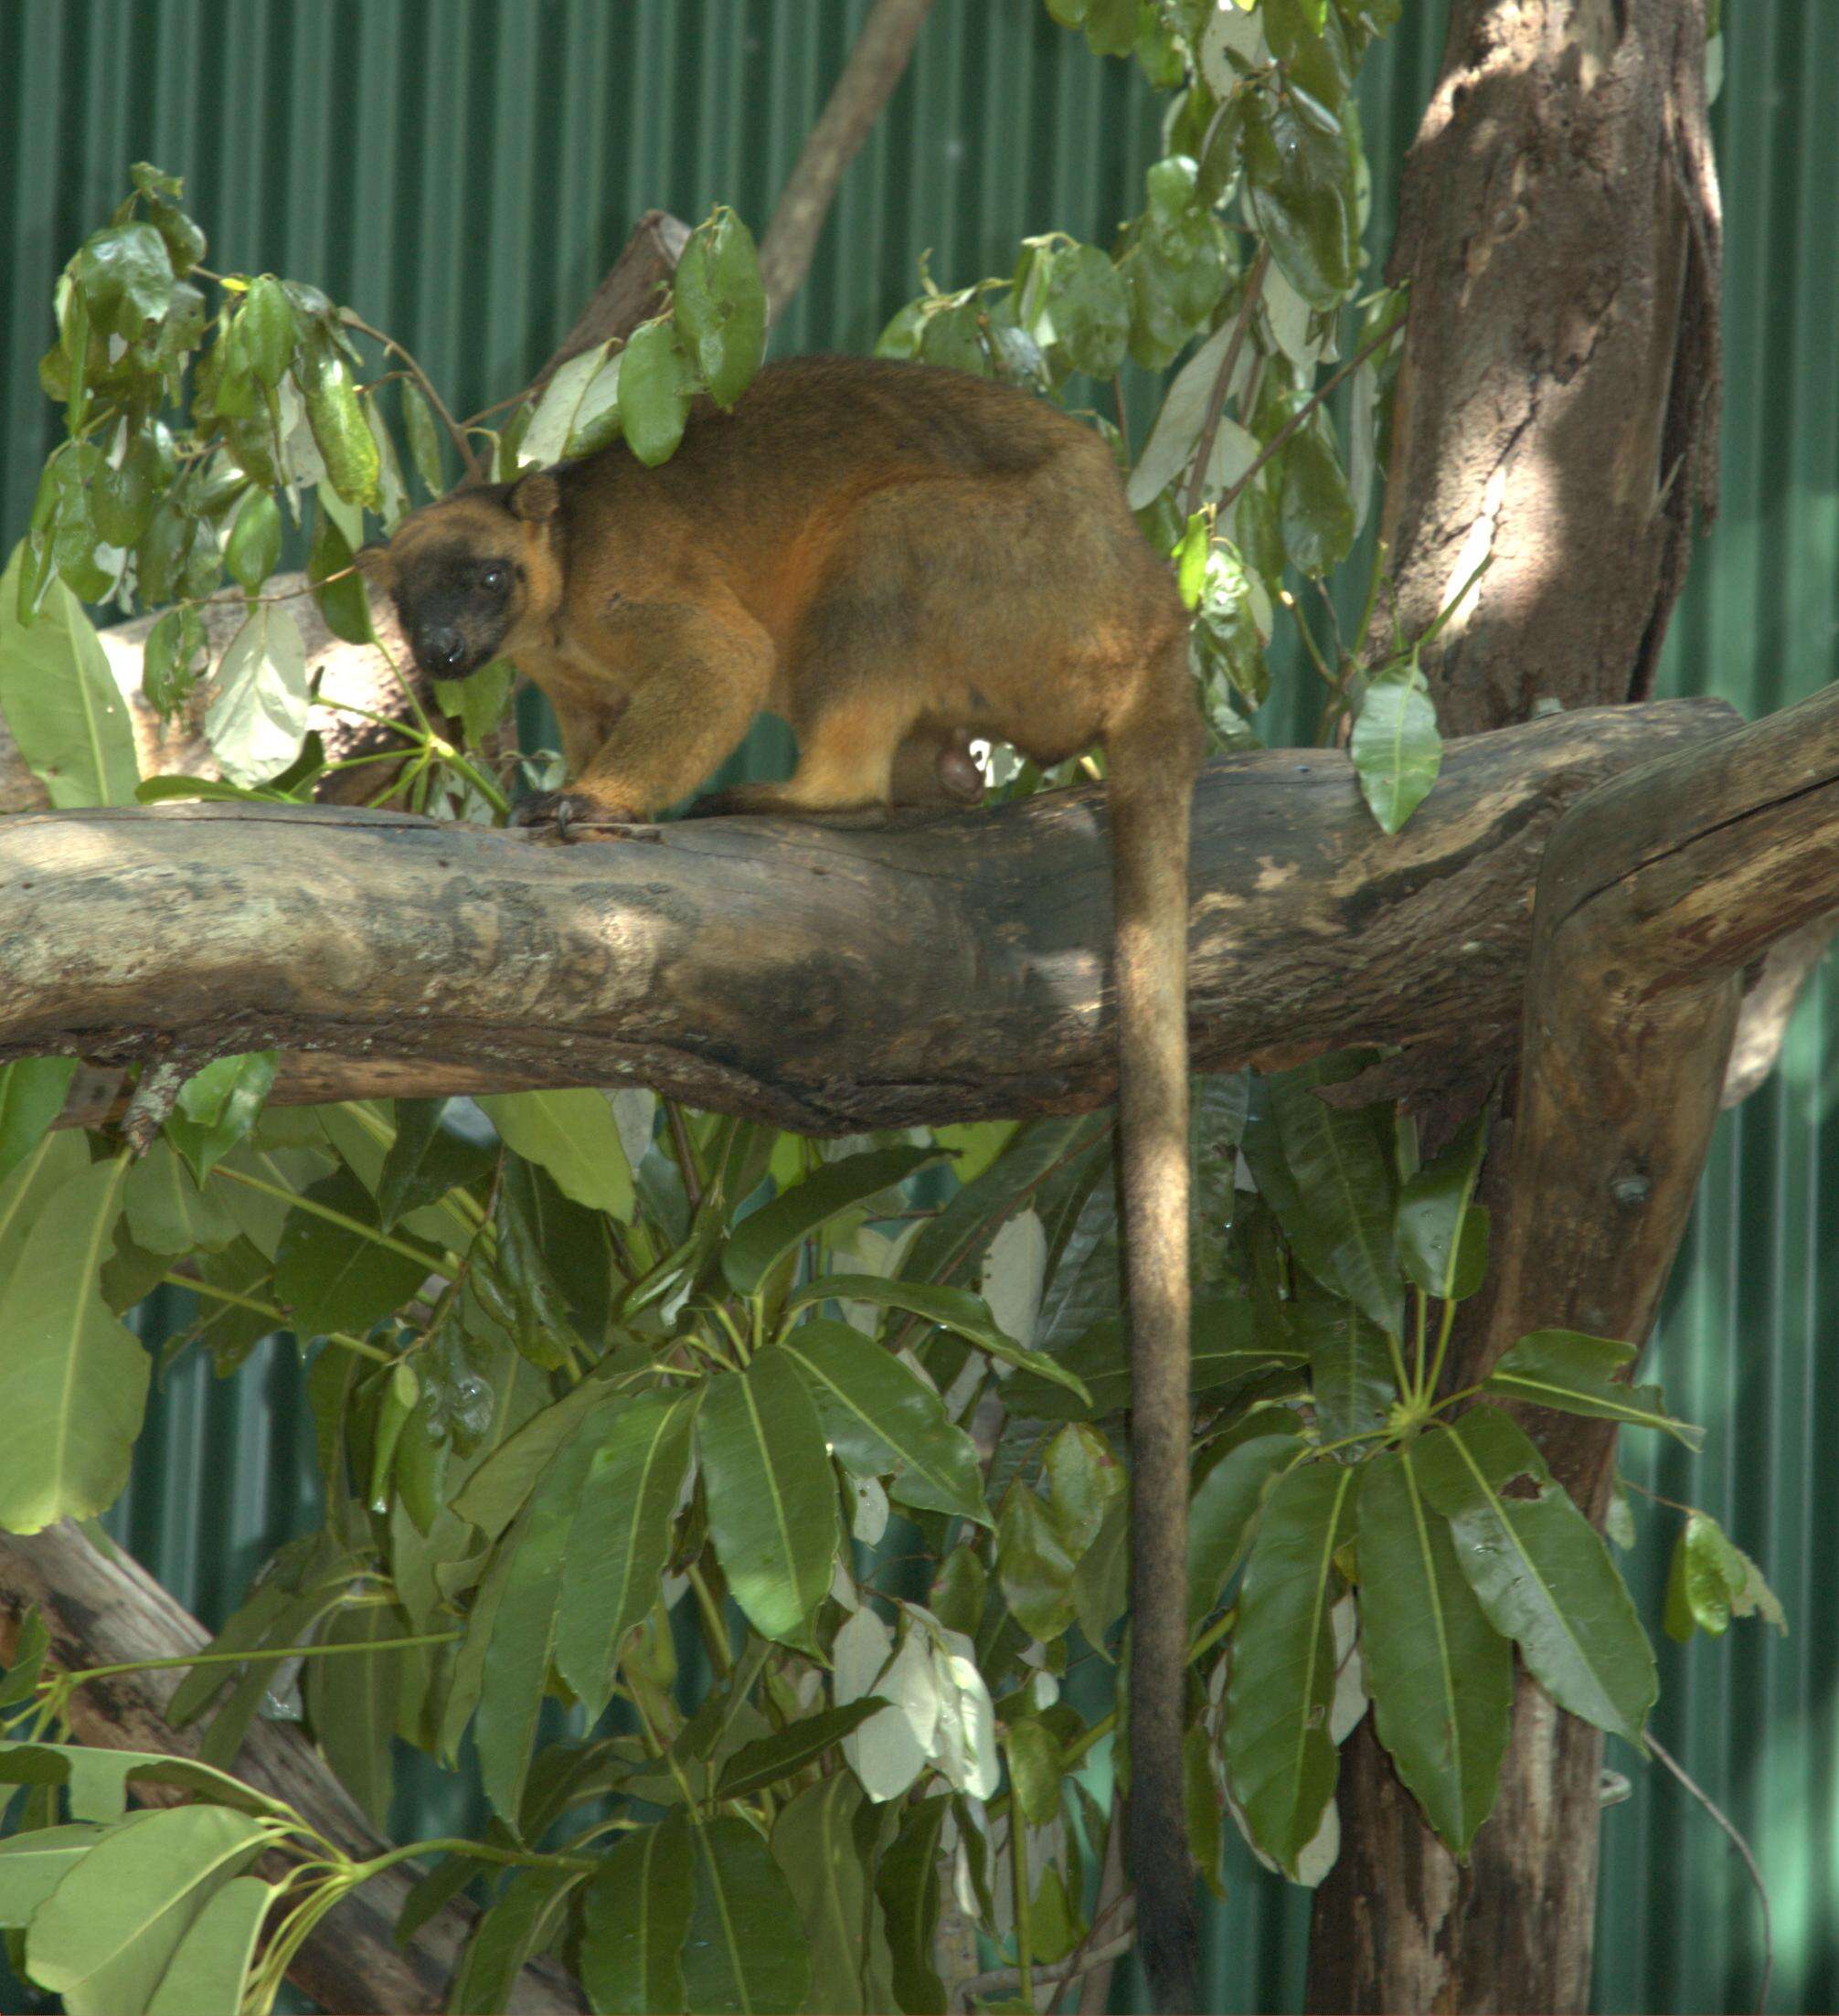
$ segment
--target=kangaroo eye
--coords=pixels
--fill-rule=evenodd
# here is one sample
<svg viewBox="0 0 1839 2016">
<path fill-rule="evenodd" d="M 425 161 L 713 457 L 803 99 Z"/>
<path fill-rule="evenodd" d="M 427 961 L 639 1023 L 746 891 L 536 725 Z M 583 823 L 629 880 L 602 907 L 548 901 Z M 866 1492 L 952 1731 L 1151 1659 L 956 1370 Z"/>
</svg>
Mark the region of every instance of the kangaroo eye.
<svg viewBox="0 0 1839 2016">
<path fill-rule="evenodd" d="M 488 591 L 500 592 L 507 584 L 507 570 L 502 564 L 493 563 L 485 566 L 480 572 L 480 585 Z"/>
</svg>

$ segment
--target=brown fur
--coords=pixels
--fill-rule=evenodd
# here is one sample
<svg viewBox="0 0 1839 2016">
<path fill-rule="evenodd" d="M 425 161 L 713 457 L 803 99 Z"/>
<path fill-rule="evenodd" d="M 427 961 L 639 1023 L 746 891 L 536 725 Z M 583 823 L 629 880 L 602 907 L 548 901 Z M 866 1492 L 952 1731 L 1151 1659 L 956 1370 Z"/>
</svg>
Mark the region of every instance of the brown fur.
<svg viewBox="0 0 1839 2016">
<path fill-rule="evenodd" d="M 701 401 L 673 459 L 648 470 L 621 444 L 577 463 L 456 494 L 410 515 L 371 568 L 390 586 L 419 661 L 452 677 L 507 653 L 552 700 L 572 782 L 530 810 L 537 817 L 624 822 L 652 816 L 694 790 L 767 708 L 791 722 L 801 748 L 793 778 L 724 793 L 720 810 L 834 813 L 976 794 L 965 736 L 1002 737 L 1043 764 L 1103 745 L 1116 865 L 1121 1163 L 1132 1354 L 1133 1544 L 1130 1850 L 1144 1955 L 1160 2007 L 1191 2009 L 1197 1989 L 1181 1751 L 1187 1658 L 1185 1539 L 1189 1411 L 1185 966 L 1188 806 L 1202 739 L 1186 667 L 1186 621 L 1169 571 L 1139 536 L 1100 437 L 1028 394 L 942 369 L 888 362 L 810 357 L 769 367 L 728 415 Z M 502 593 L 480 585 L 493 564 L 512 576 Z"/>
</svg>

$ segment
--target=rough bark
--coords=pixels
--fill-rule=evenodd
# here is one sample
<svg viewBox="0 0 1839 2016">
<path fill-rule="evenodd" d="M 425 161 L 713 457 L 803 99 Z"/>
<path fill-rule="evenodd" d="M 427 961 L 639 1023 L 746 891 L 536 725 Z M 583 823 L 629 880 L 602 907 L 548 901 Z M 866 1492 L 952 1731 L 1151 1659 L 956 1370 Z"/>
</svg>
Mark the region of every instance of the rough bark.
<svg viewBox="0 0 1839 2016">
<path fill-rule="evenodd" d="M 632 1081 L 815 1132 L 1093 1107 L 1111 1097 L 1115 1077 L 1107 983 L 1111 880 L 1100 791 L 1076 790 L 984 812 L 862 830 L 740 818 L 632 829 L 632 840 L 569 845 L 404 815 L 222 804 L 27 816 L 0 826 L 0 1055 L 66 1050 L 102 1064 L 273 1046 L 299 1056 L 293 1096 Z M 1504 1063 L 1516 1028 L 1536 864 L 1561 811 L 1589 785 L 1663 751 L 1713 746 L 1735 718 L 1720 703 L 1694 701 L 1557 716 L 1450 748 L 1438 789 L 1398 838 L 1378 833 L 1342 752 L 1274 751 L 1211 764 L 1196 794 L 1190 952 L 1193 1054 L 1203 1069 L 1278 1064 L 1353 1041 L 1445 1045 L 1457 1029 L 1472 1056 Z"/>
<path fill-rule="evenodd" d="M 1441 76 L 1407 166 L 1391 276 L 1412 289 L 1382 531 L 1391 548 L 1400 622 L 1421 632 L 1486 560 L 1487 573 L 1423 657 L 1444 731 L 1473 732 L 1526 717 L 1542 700 L 1574 707 L 1644 697 L 1684 577 L 1695 515 L 1716 501 L 1719 210 L 1705 112 L 1701 0 L 1453 0 Z M 1597 1866 L 1600 1734 L 1563 1714 L 1522 1676 L 1499 1804 L 1462 1870 L 1435 1840 L 1366 1730 L 1343 1753 L 1341 1858 L 1316 1901 L 1306 2003 L 1313 2011 L 1582 2009 L 1589 1999 Z M 1483 1187 L 1513 1231 L 1495 1246 L 1498 1321 L 1523 1329 L 1576 1319 L 1600 1333 L 1642 1340 L 1695 1182 L 1728 1046 L 1735 981 L 1718 981 L 1695 1014 L 1675 992 L 1598 1026 L 1601 1128 L 1528 1163 L 1511 1088 Z M 1605 1437 L 1568 1417 L 1543 1438 L 1555 1470 L 1583 1481 L 1600 1470 Z M 1448 1377 L 1465 1385 L 1505 1342 L 1478 1308 L 1460 1324 Z M 1653 919 L 1638 971 L 1652 975 L 1685 962 L 1695 919 Z M 1617 1183 L 1653 1185 L 1626 1266 L 1616 1250 L 1630 1208 L 1614 1202 Z M 1695 770 L 1692 798 L 1672 801 L 1673 820 L 1688 823 L 1702 784 Z M 1524 1072 L 1542 1066 L 1529 1005 Z M 1597 826 L 1605 867 L 1630 861 Z M 1544 1013 L 1574 1027 L 1546 990 Z M 1786 928 L 1766 901 L 1758 916 Z"/>
<path fill-rule="evenodd" d="M 209 1634 L 130 1557 L 101 1548 L 68 1522 L 29 1537 L 7 1535 L 0 1545 L 0 1660 L 10 1659 L 18 1619 L 37 1603 L 50 1633 L 52 1661 L 66 1670 L 185 1655 L 208 1642 Z M 440 2010 L 477 1912 L 462 1900 L 440 1910 L 404 1948 L 396 1945 L 393 1927 L 419 1870 L 400 1863 L 371 1880 L 331 1913 L 300 1954 L 289 1979 L 327 2011 L 388 2011 L 393 2016 Z M 257 1719 L 235 1763 L 236 1773 L 260 1790 L 285 1801 L 315 1829 L 356 1859 L 377 1855 L 386 1849 L 296 1725 Z M 196 1732 L 172 1730 L 163 1710 L 183 1674 L 165 1670 L 112 1675 L 75 1691 L 69 1705 L 73 1735 L 87 1745 L 191 1756 L 197 1749 Z M 510 2009 L 526 2016 L 561 2016 L 585 2008 L 575 1985 L 561 1970 L 541 1961 L 526 1967 L 515 1985 Z M 180 1796 L 149 1787 L 145 1804 L 169 1803 Z"/>
<path fill-rule="evenodd" d="M 1719 214 L 1703 101 L 1704 22 L 1701 0 L 1454 0 L 1441 75 L 1408 162 L 1390 277 L 1411 289 L 1382 533 L 1391 549 L 1399 617 L 1409 635 L 1423 631 L 1485 558 L 1492 564 L 1472 598 L 1424 654 L 1446 732 L 1469 733 L 1526 717 L 1540 700 L 1578 707 L 1645 696 L 1684 573 L 1695 508 L 1715 503 Z"/>
</svg>

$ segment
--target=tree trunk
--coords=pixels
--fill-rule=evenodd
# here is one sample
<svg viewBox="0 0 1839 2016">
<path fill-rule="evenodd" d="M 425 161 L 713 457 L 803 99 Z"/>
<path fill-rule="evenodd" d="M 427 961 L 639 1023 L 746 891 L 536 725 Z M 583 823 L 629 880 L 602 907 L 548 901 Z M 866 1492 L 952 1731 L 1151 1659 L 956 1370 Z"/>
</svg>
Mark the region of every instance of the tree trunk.
<svg viewBox="0 0 1839 2016">
<path fill-rule="evenodd" d="M 1423 631 L 1486 560 L 1489 569 L 1424 656 L 1444 732 L 1473 732 L 1526 717 L 1542 699 L 1572 707 L 1645 696 L 1684 576 L 1695 509 L 1715 503 L 1719 212 L 1706 118 L 1702 0 L 1453 0 L 1441 77 L 1407 166 L 1391 277 L 1412 286 L 1384 525 L 1407 633 Z M 1642 1342 L 1679 1238 L 1721 1090 L 1738 1000 L 1734 969 L 1721 966 L 1695 1003 L 1670 989 L 1618 1022 L 1587 996 L 1590 929 L 1552 920 L 1550 886 L 1542 886 L 1537 980 L 1528 996 L 1520 1087 L 1496 1132 L 1486 1185 L 1504 1222 L 1487 1310 L 1464 1310 L 1448 1378 L 1465 1385 L 1519 1333 L 1545 1322 Z M 1581 2010 L 1589 2002 L 1598 1854 L 1600 1734 L 1562 1713 L 1522 1673 L 1499 1803 L 1461 1869 L 1429 1830 L 1366 1727 L 1343 1752 L 1341 1859 L 1316 1899 L 1306 2004 L 1312 2011 Z M 1613 1438 L 1595 1423 L 1547 1416 L 1540 1438 L 1554 1470 L 1595 1510 Z M 1587 1024 L 1590 1069 L 1567 1085 L 1568 1118 L 1595 1098 L 1594 1128 L 1567 1130 L 1541 1107 L 1568 1039 Z M 1687 961 L 1690 926 L 1662 909 L 1642 938 L 1642 971 L 1673 972 Z M 1567 857 L 1580 864 L 1592 845 L 1628 873 L 1618 832 L 1579 812 Z"/>
</svg>

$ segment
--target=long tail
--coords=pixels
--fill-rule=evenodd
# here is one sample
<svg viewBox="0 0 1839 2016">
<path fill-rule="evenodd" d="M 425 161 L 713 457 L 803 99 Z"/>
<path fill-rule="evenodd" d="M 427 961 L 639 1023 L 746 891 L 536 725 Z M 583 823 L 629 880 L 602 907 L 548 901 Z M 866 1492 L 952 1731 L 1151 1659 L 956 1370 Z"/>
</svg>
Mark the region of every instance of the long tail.
<svg viewBox="0 0 1839 2016">
<path fill-rule="evenodd" d="M 1191 1414 L 1189 1392 L 1189 1179 L 1186 962 L 1190 803 L 1201 731 L 1189 706 L 1127 727 L 1108 739 L 1108 791 L 1114 857 L 1115 980 L 1120 1042 L 1120 1170 L 1132 1374 L 1131 1659 L 1129 1679 L 1130 1795 L 1126 1818 L 1126 1863 L 1136 1894 L 1137 1945 L 1159 2012 L 1185 2016 L 1198 2009 L 1198 1940 L 1185 1796 L 1183 1747 L 1188 1648 L 1186 1540 Z"/>
</svg>

